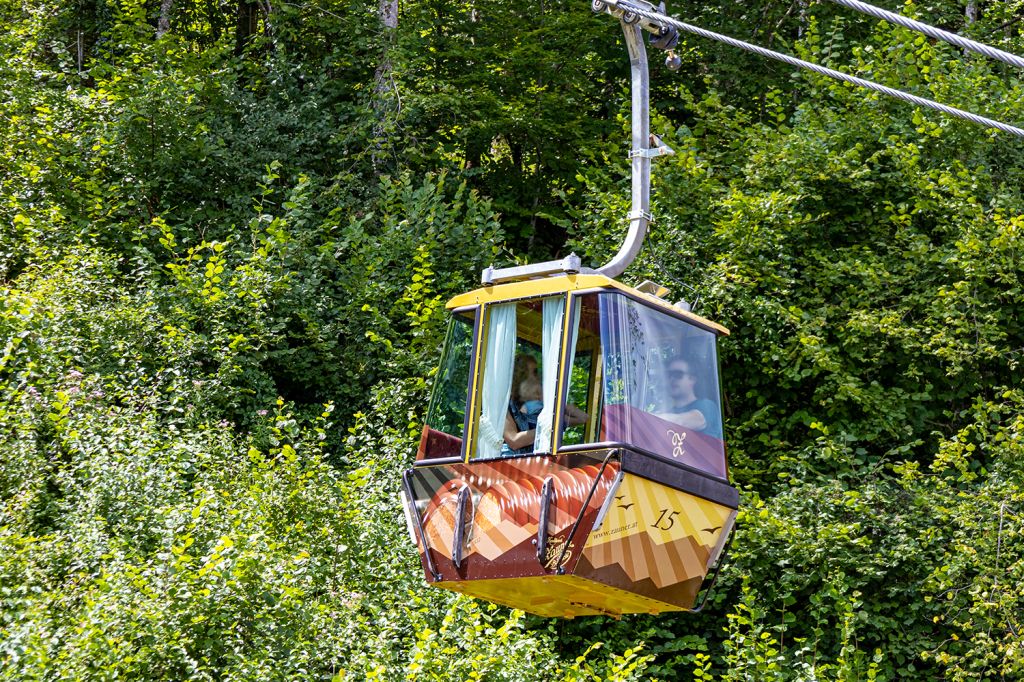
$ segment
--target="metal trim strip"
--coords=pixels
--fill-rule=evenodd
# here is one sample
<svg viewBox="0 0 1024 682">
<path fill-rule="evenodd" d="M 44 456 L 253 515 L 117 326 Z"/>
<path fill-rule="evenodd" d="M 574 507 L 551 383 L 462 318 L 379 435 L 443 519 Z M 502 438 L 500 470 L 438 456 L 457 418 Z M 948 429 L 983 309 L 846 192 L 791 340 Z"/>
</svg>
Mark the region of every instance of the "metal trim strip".
<svg viewBox="0 0 1024 682">
<path fill-rule="evenodd" d="M 702 498 L 738 510 L 739 500 L 738 491 L 728 481 L 681 463 L 669 461 L 660 456 L 638 448 L 631 444 L 605 442 L 605 443 L 570 446 L 559 451 L 558 455 L 582 453 L 595 450 L 618 449 L 622 451 L 621 456 L 622 470 L 697 496 Z"/>
</svg>

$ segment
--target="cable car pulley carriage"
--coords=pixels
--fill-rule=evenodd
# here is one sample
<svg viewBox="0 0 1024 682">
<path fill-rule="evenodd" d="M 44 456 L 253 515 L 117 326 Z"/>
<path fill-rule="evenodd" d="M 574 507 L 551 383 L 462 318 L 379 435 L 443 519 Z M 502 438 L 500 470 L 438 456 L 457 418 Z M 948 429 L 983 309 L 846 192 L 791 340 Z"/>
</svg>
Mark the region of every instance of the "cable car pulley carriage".
<svg viewBox="0 0 1024 682">
<path fill-rule="evenodd" d="M 428 583 L 544 616 L 612 615 L 692 610 L 731 533 L 738 504 L 738 492 L 729 484 L 723 435 L 716 341 L 727 330 L 659 297 L 666 292 L 652 283 L 635 289 L 614 280 L 637 255 L 648 226 L 650 160 L 672 151 L 649 134 L 647 58 L 641 30 L 653 32 L 652 45 L 671 51 L 677 39 L 676 31 L 619 11 L 632 66 L 632 207 L 628 237 L 613 261 L 595 270 L 582 268 L 578 258 L 483 272 L 483 287 L 450 300 L 452 319 L 414 466 L 404 473 L 402 500 Z"/>
</svg>

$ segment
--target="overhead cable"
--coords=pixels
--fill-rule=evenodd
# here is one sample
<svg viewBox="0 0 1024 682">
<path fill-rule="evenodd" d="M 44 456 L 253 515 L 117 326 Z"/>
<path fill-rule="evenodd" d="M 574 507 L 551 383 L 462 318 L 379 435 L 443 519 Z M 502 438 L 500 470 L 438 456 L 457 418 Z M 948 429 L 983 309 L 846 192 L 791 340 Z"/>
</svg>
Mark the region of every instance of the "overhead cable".
<svg viewBox="0 0 1024 682">
<path fill-rule="evenodd" d="M 630 3 L 625 0 L 602 0 L 603 4 L 620 9 L 628 14 L 644 18 L 663 25 L 673 26 L 680 30 L 795 66 L 813 71 L 822 75 L 868 89 L 924 107 L 1024 138 L 1024 129 L 981 116 L 969 112 L 876 83 L 784 54 L 682 22 L 674 18 Z"/>
<path fill-rule="evenodd" d="M 955 34 L 857 0 L 829 0 L 834 3 L 884 20 L 924 34 L 931 37 L 988 57 L 999 60 L 1016 67 L 1024 69 L 1024 58 L 966 38 Z"/>
</svg>

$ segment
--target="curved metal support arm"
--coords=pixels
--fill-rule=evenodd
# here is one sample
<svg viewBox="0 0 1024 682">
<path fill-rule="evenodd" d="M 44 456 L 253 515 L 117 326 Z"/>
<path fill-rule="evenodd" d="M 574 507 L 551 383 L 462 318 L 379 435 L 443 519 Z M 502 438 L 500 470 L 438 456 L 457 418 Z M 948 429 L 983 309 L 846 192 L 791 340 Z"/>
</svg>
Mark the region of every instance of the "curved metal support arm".
<svg viewBox="0 0 1024 682">
<path fill-rule="evenodd" d="M 580 259 L 574 254 L 562 260 L 498 269 L 490 267 L 483 271 L 480 281 L 485 285 L 567 273 L 594 272 L 613 278 L 622 274 L 638 255 L 652 217 L 649 211 L 650 197 L 650 171 L 652 158 L 673 153 L 669 147 L 657 141 L 653 146 L 649 128 L 649 73 L 647 55 L 643 37 L 644 31 L 653 34 L 652 44 L 660 49 L 671 50 L 678 38 L 678 30 L 618 6 L 617 0 L 592 0 L 592 10 L 609 14 L 620 21 L 629 53 L 631 69 L 631 153 L 632 197 L 628 233 L 617 254 L 606 264 L 594 270 L 581 267 Z M 631 0 L 632 4 L 645 11 L 653 11 L 656 7 L 646 0 Z"/>
<path fill-rule="evenodd" d="M 598 273 L 614 278 L 622 274 L 637 256 L 644 240 L 651 217 L 649 210 L 651 157 L 641 152 L 648 149 L 650 141 L 649 122 L 649 76 L 648 63 L 642 28 L 639 22 L 628 23 L 624 16 L 620 20 L 629 52 L 631 71 L 631 151 L 632 197 L 628 232 L 625 240 L 618 252 L 607 264 L 596 269 Z"/>
</svg>

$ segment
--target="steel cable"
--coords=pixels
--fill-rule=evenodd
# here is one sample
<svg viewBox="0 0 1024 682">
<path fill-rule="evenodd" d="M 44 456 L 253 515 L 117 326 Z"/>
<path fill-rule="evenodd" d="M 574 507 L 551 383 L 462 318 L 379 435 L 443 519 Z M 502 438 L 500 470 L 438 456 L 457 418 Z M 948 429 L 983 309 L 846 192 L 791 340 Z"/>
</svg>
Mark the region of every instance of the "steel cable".
<svg viewBox="0 0 1024 682">
<path fill-rule="evenodd" d="M 1024 58 L 966 38 L 955 34 L 857 0 L 829 0 L 834 3 L 884 20 L 924 34 L 928 36 L 985 56 L 1001 61 L 1019 68 L 1024 69 Z"/>
<path fill-rule="evenodd" d="M 794 66 L 810 70 L 825 76 L 871 90 L 978 124 L 1024 138 L 1024 129 L 1007 124 L 931 100 L 917 96 L 810 62 L 688 24 L 658 12 L 639 7 L 623 0 L 606 0 L 603 4 L 621 9 L 626 13 L 646 18 L 659 24 L 673 26 L 680 30 L 705 38 L 716 41 Z"/>
</svg>

